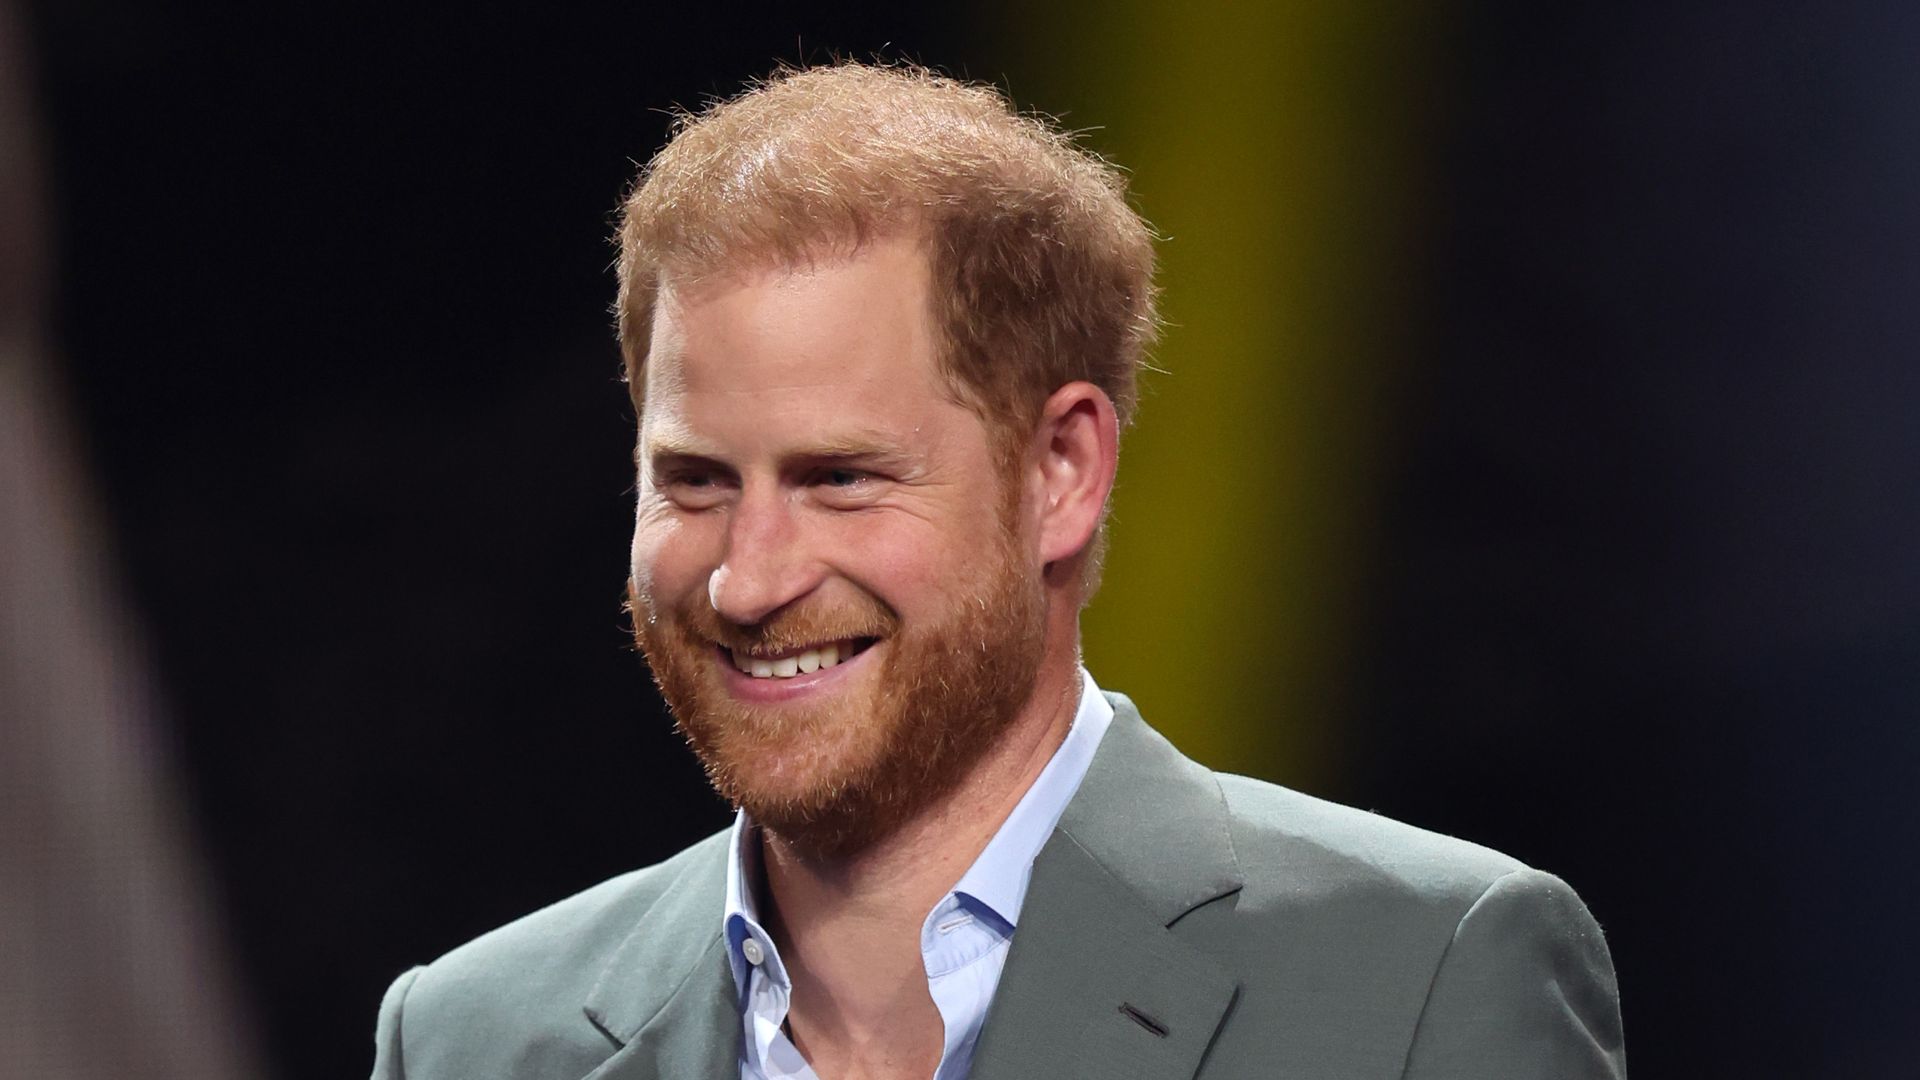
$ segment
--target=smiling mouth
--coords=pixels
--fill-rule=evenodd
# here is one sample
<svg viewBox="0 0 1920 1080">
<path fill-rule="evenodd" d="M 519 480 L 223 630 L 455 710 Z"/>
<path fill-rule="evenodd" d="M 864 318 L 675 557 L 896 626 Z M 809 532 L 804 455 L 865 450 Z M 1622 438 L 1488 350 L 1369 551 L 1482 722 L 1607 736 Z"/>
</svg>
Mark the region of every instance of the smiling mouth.
<svg viewBox="0 0 1920 1080">
<path fill-rule="evenodd" d="M 788 649 L 762 655 L 754 655 L 745 650 L 721 646 L 720 650 L 740 672 L 756 679 L 786 679 L 833 667 L 850 659 L 871 646 L 877 639 L 870 637 L 859 637 Z"/>
</svg>

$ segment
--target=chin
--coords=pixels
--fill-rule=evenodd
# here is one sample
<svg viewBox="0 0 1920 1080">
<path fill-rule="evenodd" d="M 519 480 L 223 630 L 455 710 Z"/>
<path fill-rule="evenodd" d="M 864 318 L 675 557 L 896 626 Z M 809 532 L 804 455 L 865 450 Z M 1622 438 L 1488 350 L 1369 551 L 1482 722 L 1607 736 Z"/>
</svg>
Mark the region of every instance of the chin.
<svg viewBox="0 0 1920 1080">
<path fill-rule="evenodd" d="M 824 760 L 810 753 L 788 763 L 792 768 L 731 767 L 717 762 L 709 763 L 708 773 L 717 788 L 758 825 L 802 853 L 824 857 L 844 856 L 867 848 L 898 827 L 899 817 L 885 813 L 885 804 L 876 805 L 873 762 L 854 764 L 840 759 Z"/>
<path fill-rule="evenodd" d="M 675 722 L 704 766 L 716 791 L 773 832 L 796 840 L 821 830 L 838 837 L 865 831 L 852 826 L 868 814 L 874 793 L 888 772 L 889 750 L 900 743 L 899 716 L 867 688 L 852 684 L 818 689 L 804 695 L 762 696 L 746 699 L 734 692 L 741 680 L 738 672 L 717 672 L 702 684 L 711 692 L 674 706 Z"/>
<path fill-rule="evenodd" d="M 797 812 L 807 815 L 831 813 L 835 801 L 850 801 L 867 788 L 881 761 L 872 742 L 842 737 L 836 739 L 816 733 L 795 740 L 792 745 L 763 747 L 751 760 L 738 761 L 729 770 L 736 802 L 760 819 L 769 816 L 755 811 L 778 807 L 790 808 L 784 816 Z"/>
</svg>

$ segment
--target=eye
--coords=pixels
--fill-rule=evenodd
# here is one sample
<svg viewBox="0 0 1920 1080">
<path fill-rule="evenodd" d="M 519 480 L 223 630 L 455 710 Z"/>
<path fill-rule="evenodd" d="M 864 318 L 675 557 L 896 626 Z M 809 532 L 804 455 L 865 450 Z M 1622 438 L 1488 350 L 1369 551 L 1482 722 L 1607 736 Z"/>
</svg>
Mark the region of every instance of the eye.
<svg viewBox="0 0 1920 1080">
<path fill-rule="evenodd" d="M 726 496 L 729 487 L 726 477 L 709 468 L 683 468 L 670 471 L 661 477 L 658 487 L 675 504 L 688 509 L 705 509 L 719 504 Z"/>
<path fill-rule="evenodd" d="M 864 470 L 848 466 L 826 466 L 815 471 L 809 478 L 809 482 L 819 500 L 829 507 L 845 509 L 867 505 L 880 489 L 876 476 Z"/>
</svg>

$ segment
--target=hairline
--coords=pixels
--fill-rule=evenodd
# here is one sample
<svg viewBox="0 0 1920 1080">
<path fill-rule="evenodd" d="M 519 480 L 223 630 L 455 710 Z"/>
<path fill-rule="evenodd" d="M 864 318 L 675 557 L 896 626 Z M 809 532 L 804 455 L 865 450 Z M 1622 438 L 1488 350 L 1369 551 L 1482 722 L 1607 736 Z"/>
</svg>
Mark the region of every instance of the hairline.
<svg viewBox="0 0 1920 1080">
<path fill-rule="evenodd" d="M 944 299 L 935 261 L 935 227 L 923 211 L 880 214 L 863 229 L 822 232 L 795 242 L 789 251 L 784 245 L 741 245 L 714 259 L 675 265 L 669 260 L 658 260 L 651 267 L 643 352 L 622 358 L 637 421 L 644 418 L 645 388 L 663 296 L 680 295 L 729 281 L 744 283 L 761 274 L 779 274 L 843 264 L 856 260 L 875 246 L 894 240 L 907 239 L 927 270 L 926 315 L 934 335 L 936 370 L 949 401 L 973 413 L 986 429 L 999 466 L 1010 469 L 1034 431 L 1045 396 L 1014 403 L 1016 414 L 1002 418 L 991 414 L 994 404 L 962 375 L 955 361 L 959 344 L 951 339 L 943 308 Z M 1048 387 L 1046 396 L 1060 388 Z"/>
</svg>

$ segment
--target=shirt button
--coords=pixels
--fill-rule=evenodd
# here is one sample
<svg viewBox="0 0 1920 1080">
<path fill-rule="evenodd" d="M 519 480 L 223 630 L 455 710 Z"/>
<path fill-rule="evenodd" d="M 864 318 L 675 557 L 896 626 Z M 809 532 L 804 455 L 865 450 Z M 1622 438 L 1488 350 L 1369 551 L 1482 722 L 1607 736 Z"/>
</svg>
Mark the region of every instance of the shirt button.
<svg viewBox="0 0 1920 1080">
<path fill-rule="evenodd" d="M 758 966 L 765 960 L 765 953 L 759 942 L 751 937 L 747 937 L 742 944 L 742 952 L 747 960 L 751 965 Z"/>
</svg>

